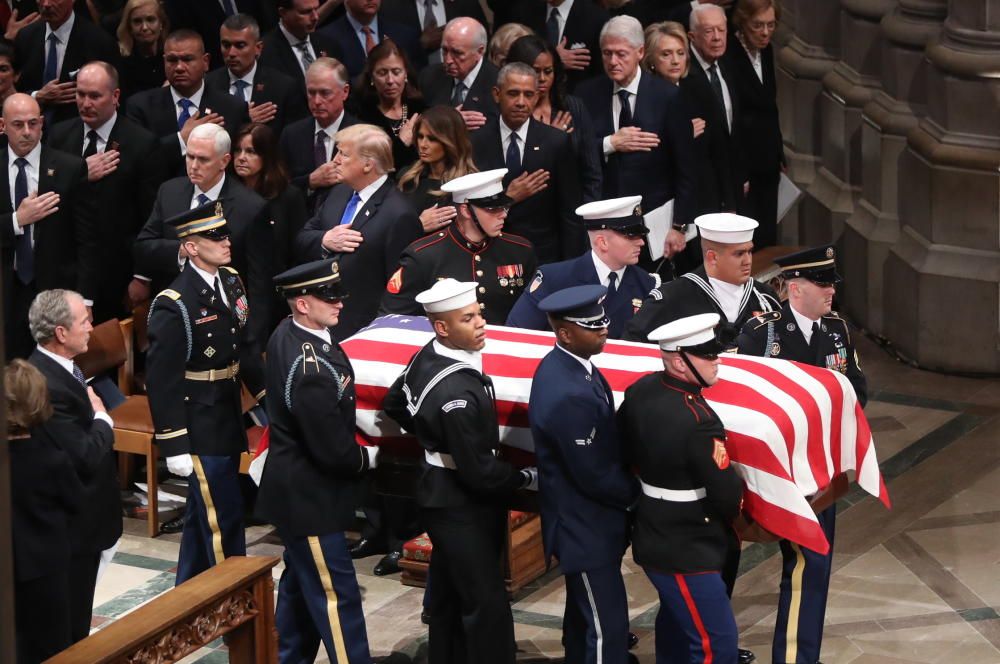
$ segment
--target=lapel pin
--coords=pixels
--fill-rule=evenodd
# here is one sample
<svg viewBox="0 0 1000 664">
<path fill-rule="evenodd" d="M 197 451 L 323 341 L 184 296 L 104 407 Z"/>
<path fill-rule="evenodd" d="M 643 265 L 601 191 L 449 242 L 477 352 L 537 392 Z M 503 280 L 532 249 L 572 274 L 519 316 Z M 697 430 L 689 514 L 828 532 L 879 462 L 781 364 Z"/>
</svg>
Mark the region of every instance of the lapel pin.
<svg viewBox="0 0 1000 664">
<path fill-rule="evenodd" d="M 55 175 L 55 169 L 50 168 L 48 169 L 47 170 L 47 174 L 50 178 L 51 177 Z"/>
<path fill-rule="evenodd" d="M 534 151 L 538 151 L 540 148 L 538 146 L 534 146 L 533 149 Z"/>
<path fill-rule="evenodd" d="M 259 92 L 263 92 L 264 90 L 264 85 L 263 83 L 260 83 L 256 84 L 256 90 Z"/>
</svg>

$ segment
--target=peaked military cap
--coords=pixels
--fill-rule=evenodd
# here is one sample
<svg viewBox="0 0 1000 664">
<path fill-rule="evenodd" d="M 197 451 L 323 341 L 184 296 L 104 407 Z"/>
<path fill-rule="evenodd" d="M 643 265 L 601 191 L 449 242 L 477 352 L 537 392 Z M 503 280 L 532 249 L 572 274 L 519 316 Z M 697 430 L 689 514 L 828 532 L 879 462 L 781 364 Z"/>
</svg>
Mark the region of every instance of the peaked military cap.
<svg viewBox="0 0 1000 664">
<path fill-rule="evenodd" d="M 835 257 L 836 253 L 834 247 L 825 244 L 825 246 L 815 247 L 792 253 L 775 259 L 775 263 L 782 268 L 781 276 L 787 279 L 796 278 L 804 278 L 817 283 L 828 284 L 840 283 L 841 278 L 836 270 Z"/>
<path fill-rule="evenodd" d="M 505 193 L 502 181 L 507 173 L 507 169 L 503 168 L 468 174 L 451 180 L 441 185 L 441 190 L 451 194 L 452 201 L 457 204 L 465 203 L 485 209 L 511 206 L 515 202 Z"/>
<path fill-rule="evenodd" d="M 539 309 L 557 318 L 572 322 L 581 327 L 589 329 L 600 329 L 608 327 L 610 322 L 603 307 L 603 302 L 606 298 L 607 290 L 603 285 L 581 285 L 567 288 L 554 292 L 540 301 L 538 305 Z"/>
<path fill-rule="evenodd" d="M 717 329 L 720 321 L 720 316 L 716 312 L 684 317 L 660 326 L 652 331 L 648 336 L 649 340 L 658 344 L 663 351 L 674 352 L 682 351 L 699 356 L 708 356 L 717 355 L 725 351 L 727 347 L 720 339 Z"/>
<path fill-rule="evenodd" d="M 324 259 L 303 264 L 292 268 L 274 277 L 273 282 L 278 292 L 287 297 L 293 297 L 299 295 L 311 295 L 326 301 L 338 301 L 348 297 L 348 293 L 344 290 L 342 285 L 337 261 L 333 259 Z"/>
<path fill-rule="evenodd" d="M 207 203 L 166 219 L 164 223 L 175 228 L 179 239 L 195 235 L 199 235 L 214 240 L 219 241 L 229 237 L 230 233 L 223 211 L 221 202 L 216 201 Z"/>
<path fill-rule="evenodd" d="M 597 230 L 610 229 L 627 236 L 635 237 L 647 235 L 649 231 L 644 223 L 641 207 L 642 197 L 637 195 L 591 202 L 579 207 L 575 210 L 576 214 L 581 217 L 587 230 Z"/>
</svg>

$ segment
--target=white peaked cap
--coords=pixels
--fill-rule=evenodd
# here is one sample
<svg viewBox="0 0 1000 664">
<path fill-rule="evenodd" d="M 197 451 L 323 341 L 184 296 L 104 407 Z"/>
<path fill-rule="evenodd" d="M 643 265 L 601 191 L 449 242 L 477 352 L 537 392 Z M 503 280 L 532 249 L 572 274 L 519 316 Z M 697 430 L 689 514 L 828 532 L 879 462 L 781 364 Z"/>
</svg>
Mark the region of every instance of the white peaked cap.
<svg viewBox="0 0 1000 664">
<path fill-rule="evenodd" d="M 441 190 L 452 195 L 453 203 L 464 203 L 468 200 L 484 198 L 498 194 L 504 191 L 502 181 L 508 172 L 505 168 L 469 174 L 453 179 L 441 185 Z"/>
<path fill-rule="evenodd" d="M 663 325 L 653 330 L 648 336 L 648 340 L 659 344 L 662 351 L 673 351 L 702 344 L 715 339 L 715 328 L 721 319 L 718 313 L 708 313 L 691 316 L 679 319 Z"/>
<path fill-rule="evenodd" d="M 415 299 L 418 303 L 422 305 L 426 313 L 440 313 L 460 309 L 477 301 L 476 292 L 477 282 L 460 282 L 452 278 L 447 278 L 438 281 L 429 289 L 418 294 Z"/>
<path fill-rule="evenodd" d="M 635 208 L 641 204 L 642 196 L 637 195 L 596 201 L 584 204 L 575 209 L 575 213 L 583 219 L 608 219 L 628 217 L 634 216 Z"/>
</svg>

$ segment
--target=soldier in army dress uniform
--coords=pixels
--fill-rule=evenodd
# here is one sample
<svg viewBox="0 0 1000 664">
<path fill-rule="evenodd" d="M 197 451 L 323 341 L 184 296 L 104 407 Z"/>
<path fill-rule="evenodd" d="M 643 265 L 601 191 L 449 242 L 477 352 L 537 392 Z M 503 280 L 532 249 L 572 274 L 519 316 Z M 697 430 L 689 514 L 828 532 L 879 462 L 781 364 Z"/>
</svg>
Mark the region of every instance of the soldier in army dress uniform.
<svg viewBox="0 0 1000 664">
<path fill-rule="evenodd" d="M 424 468 L 416 491 L 421 518 L 433 544 L 428 584 L 433 591 L 428 602 L 429 644 L 428 661 L 437 664 L 514 664 L 515 654 L 513 621 L 501 569 L 506 527 L 506 510 L 503 499 L 519 488 L 537 488 L 537 472 L 534 468 L 519 470 L 495 455 L 500 443 L 495 398 L 491 379 L 482 373 L 482 349 L 485 344 L 485 324 L 477 299 L 477 283 L 443 279 L 416 297 L 432 322 L 436 337 L 419 351 L 386 394 L 384 411 L 417 438 L 424 450 Z"/>
<path fill-rule="evenodd" d="M 867 402 L 867 381 L 859 366 L 856 351 L 847 323 L 831 310 L 837 283 L 842 280 L 836 270 L 834 247 L 822 246 L 790 254 L 776 259 L 786 283 L 789 298 L 779 310 L 762 314 L 748 321 L 737 340 L 740 353 L 792 360 L 841 372 L 849 379 L 862 406 Z M 834 503 L 818 512 L 817 518 L 830 544 L 830 553 L 823 555 L 785 540 L 780 543 L 783 561 L 778 610 L 772 651 L 774 664 L 815 664 L 819 661 L 834 545 L 836 507 Z"/>
<path fill-rule="evenodd" d="M 743 483 L 730 463 L 726 447 L 726 433 L 720 420 L 700 392 L 717 381 L 718 355 L 725 347 L 718 337 L 719 314 L 712 313 L 683 318 L 659 327 L 650 334 L 650 340 L 659 343 L 665 371 L 646 375 L 628 388 L 618 415 L 620 436 L 626 442 L 628 462 L 638 470 L 641 489 L 632 541 L 634 561 L 640 564 L 659 593 L 660 607 L 656 621 L 656 662 L 663 663 L 711 661 L 715 664 L 736 664 L 739 660 L 737 644 L 738 632 L 722 572 L 736 537 L 732 524 L 741 510 Z"/>
<path fill-rule="evenodd" d="M 487 324 L 502 324 L 536 268 L 537 262 L 534 249 L 529 240 L 521 236 L 502 232 L 508 208 L 514 201 L 504 193 L 502 180 L 508 170 L 498 169 L 454 178 L 440 188 L 451 195 L 456 211 L 456 218 L 448 228 L 411 243 L 402 254 L 399 267 L 388 282 L 381 304 L 381 313 L 416 315 L 422 313 L 414 298 L 416 294 L 431 287 L 436 281 L 447 277 L 477 282 L 477 295 Z"/>
<path fill-rule="evenodd" d="M 622 338 L 627 324 L 640 309 L 651 290 L 660 286 L 659 275 L 648 273 L 637 265 L 648 231 L 644 224 L 641 209 L 642 196 L 631 196 L 592 202 L 576 208 L 576 214 L 582 218 L 590 239 L 591 251 L 572 259 L 540 266 L 532 278 L 530 286 L 519 298 L 506 321 L 509 326 L 540 330 L 548 330 L 548 320 L 537 304 L 556 291 L 574 286 L 588 284 L 605 286 L 608 293 L 603 305 L 609 319 L 608 336 L 614 339 Z"/>
<path fill-rule="evenodd" d="M 240 381 L 258 401 L 264 396 L 263 363 L 245 341 L 249 311 L 246 292 L 237 272 L 228 266 L 230 259 L 229 233 L 220 204 L 206 204 L 166 220 L 176 228 L 187 262 L 169 288 L 157 294 L 151 305 L 148 329 L 150 344 L 147 360 L 147 390 L 155 432 L 154 437 L 171 473 L 188 479 L 189 487 L 176 579 L 179 584 L 232 555 L 245 555 L 244 508 L 239 482 L 239 455 L 248 448 L 242 410 Z"/>
<path fill-rule="evenodd" d="M 378 447 L 360 447 L 355 440 L 355 384 L 351 363 L 331 336 L 330 328 L 336 326 L 346 293 L 342 290 L 337 262 L 331 259 L 308 263 L 291 269 L 273 278 L 293 313 L 279 324 L 267 346 L 267 385 L 272 396 L 267 400 L 270 440 L 255 513 L 275 525 L 285 547 L 285 568 L 279 584 L 276 614 L 281 664 L 313 662 L 321 640 L 331 661 L 343 664 L 367 664 L 371 662 L 359 587 L 344 532 L 353 528 L 362 475 L 377 465 Z"/>
</svg>

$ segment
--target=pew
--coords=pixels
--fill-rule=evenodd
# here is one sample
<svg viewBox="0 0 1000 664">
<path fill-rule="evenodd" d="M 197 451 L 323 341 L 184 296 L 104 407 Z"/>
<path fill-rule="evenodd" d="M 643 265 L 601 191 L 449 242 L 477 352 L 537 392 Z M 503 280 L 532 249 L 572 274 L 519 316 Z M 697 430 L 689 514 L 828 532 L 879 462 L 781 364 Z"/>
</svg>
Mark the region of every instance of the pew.
<svg viewBox="0 0 1000 664">
<path fill-rule="evenodd" d="M 264 664 L 277 661 L 277 635 L 274 620 L 274 586 L 271 569 L 281 560 L 276 557 L 250 557 L 234 556 L 154 599 L 48 660 L 49 664 L 98 664 L 126 662 L 175 662 L 220 637 L 225 636 L 231 662 L 243 664 Z"/>
</svg>

